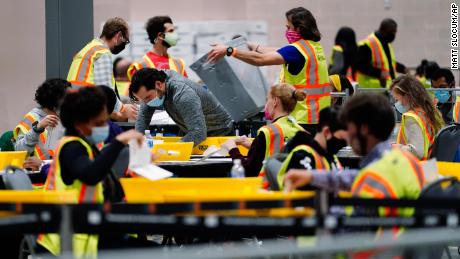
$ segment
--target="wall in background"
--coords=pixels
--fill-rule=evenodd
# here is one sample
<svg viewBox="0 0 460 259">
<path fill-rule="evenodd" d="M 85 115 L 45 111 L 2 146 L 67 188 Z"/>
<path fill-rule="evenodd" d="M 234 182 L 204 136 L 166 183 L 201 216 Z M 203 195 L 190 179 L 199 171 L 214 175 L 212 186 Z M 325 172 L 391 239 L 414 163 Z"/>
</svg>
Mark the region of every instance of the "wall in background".
<svg viewBox="0 0 460 259">
<path fill-rule="evenodd" d="M 34 98 L 35 89 L 45 78 L 45 1 L 15 0 L 5 0 L 1 2 L 0 15 L 0 30 L 2 37 L 0 44 L 0 76 L 1 80 L 0 95 L 0 113 L 2 117 L 0 124 L 0 132 L 13 129 L 25 113 L 29 111 L 35 105 Z"/>
<path fill-rule="evenodd" d="M 378 28 L 380 22 L 383 18 L 390 17 L 394 18 L 399 24 L 397 37 L 394 44 L 396 59 L 410 67 L 416 67 L 423 58 L 436 61 L 442 66 L 449 66 L 450 44 L 450 0 L 308 0 L 235 0 L 231 1 L 219 0 L 192 0 L 188 1 L 178 0 L 159 1 L 155 0 L 94 0 L 95 32 L 100 32 L 99 26 L 108 18 L 114 16 L 120 16 L 130 21 L 144 22 L 149 18 L 156 15 L 170 15 L 175 22 L 188 21 L 219 20 L 259 20 L 266 21 L 268 26 L 268 43 L 273 46 L 282 46 L 286 44 L 284 37 L 285 23 L 284 13 L 292 7 L 302 6 L 310 10 L 316 18 L 323 37 L 322 42 L 325 48 L 326 55 L 329 56 L 337 30 L 342 26 L 351 26 L 356 32 L 359 41 Z M 455 71 L 458 85 L 459 79 L 458 75 L 459 71 Z M 278 71 L 278 67 L 270 71 Z M 390 8 L 385 8 L 387 4 Z"/>
</svg>

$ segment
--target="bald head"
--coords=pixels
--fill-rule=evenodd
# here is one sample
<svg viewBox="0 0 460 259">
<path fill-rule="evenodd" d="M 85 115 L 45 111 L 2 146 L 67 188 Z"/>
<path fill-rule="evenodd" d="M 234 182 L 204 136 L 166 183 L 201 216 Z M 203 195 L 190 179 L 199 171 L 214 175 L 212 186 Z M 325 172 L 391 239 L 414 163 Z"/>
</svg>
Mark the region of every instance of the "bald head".
<svg viewBox="0 0 460 259">
<path fill-rule="evenodd" d="M 387 19 L 382 20 L 378 31 L 384 38 L 388 43 L 390 43 L 395 40 L 397 29 L 397 25 L 396 21 L 390 18 L 385 18 Z"/>
</svg>

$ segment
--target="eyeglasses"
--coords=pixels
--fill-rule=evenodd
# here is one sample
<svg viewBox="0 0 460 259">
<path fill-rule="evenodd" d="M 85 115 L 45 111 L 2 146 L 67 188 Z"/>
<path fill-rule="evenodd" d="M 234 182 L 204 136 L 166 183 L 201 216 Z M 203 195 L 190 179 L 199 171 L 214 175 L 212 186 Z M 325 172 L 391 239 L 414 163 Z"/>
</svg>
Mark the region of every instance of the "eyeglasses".
<svg viewBox="0 0 460 259">
<path fill-rule="evenodd" d="M 130 40 L 124 36 L 122 32 L 120 30 L 121 35 L 121 39 L 123 43 L 127 45 L 130 44 Z"/>
</svg>

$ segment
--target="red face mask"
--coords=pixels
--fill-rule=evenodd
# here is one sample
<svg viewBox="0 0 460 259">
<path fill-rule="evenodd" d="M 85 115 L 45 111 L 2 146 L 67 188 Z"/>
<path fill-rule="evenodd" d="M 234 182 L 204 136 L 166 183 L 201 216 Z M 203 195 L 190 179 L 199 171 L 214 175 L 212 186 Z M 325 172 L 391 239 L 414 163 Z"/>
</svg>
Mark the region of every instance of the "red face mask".
<svg viewBox="0 0 460 259">
<path fill-rule="evenodd" d="M 301 36 L 297 31 L 293 30 L 287 29 L 285 33 L 285 36 L 289 43 L 290 44 L 291 44 L 300 40 L 301 39 L 303 38 Z"/>
<path fill-rule="evenodd" d="M 270 121 L 274 120 L 273 119 L 273 118 L 269 111 L 268 112 L 268 108 L 267 104 L 265 105 L 264 114 L 266 119 Z"/>
</svg>

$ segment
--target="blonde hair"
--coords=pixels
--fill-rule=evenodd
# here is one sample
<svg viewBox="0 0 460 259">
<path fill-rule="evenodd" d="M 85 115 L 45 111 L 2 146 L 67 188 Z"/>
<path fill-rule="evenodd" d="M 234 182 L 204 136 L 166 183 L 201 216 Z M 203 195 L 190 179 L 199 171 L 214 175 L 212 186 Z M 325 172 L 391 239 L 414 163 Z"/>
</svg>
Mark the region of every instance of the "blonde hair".
<svg viewBox="0 0 460 259">
<path fill-rule="evenodd" d="M 298 101 L 302 101 L 306 99 L 306 95 L 303 91 L 297 90 L 292 86 L 288 84 L 282 83 L 283 84 L 278 84 L 271 87 L 270 92 L 269 92 L 272 97 L 276 97 L 280 99 L 283 110 L 290 113 L 293 111 Z"/>
</svg>

